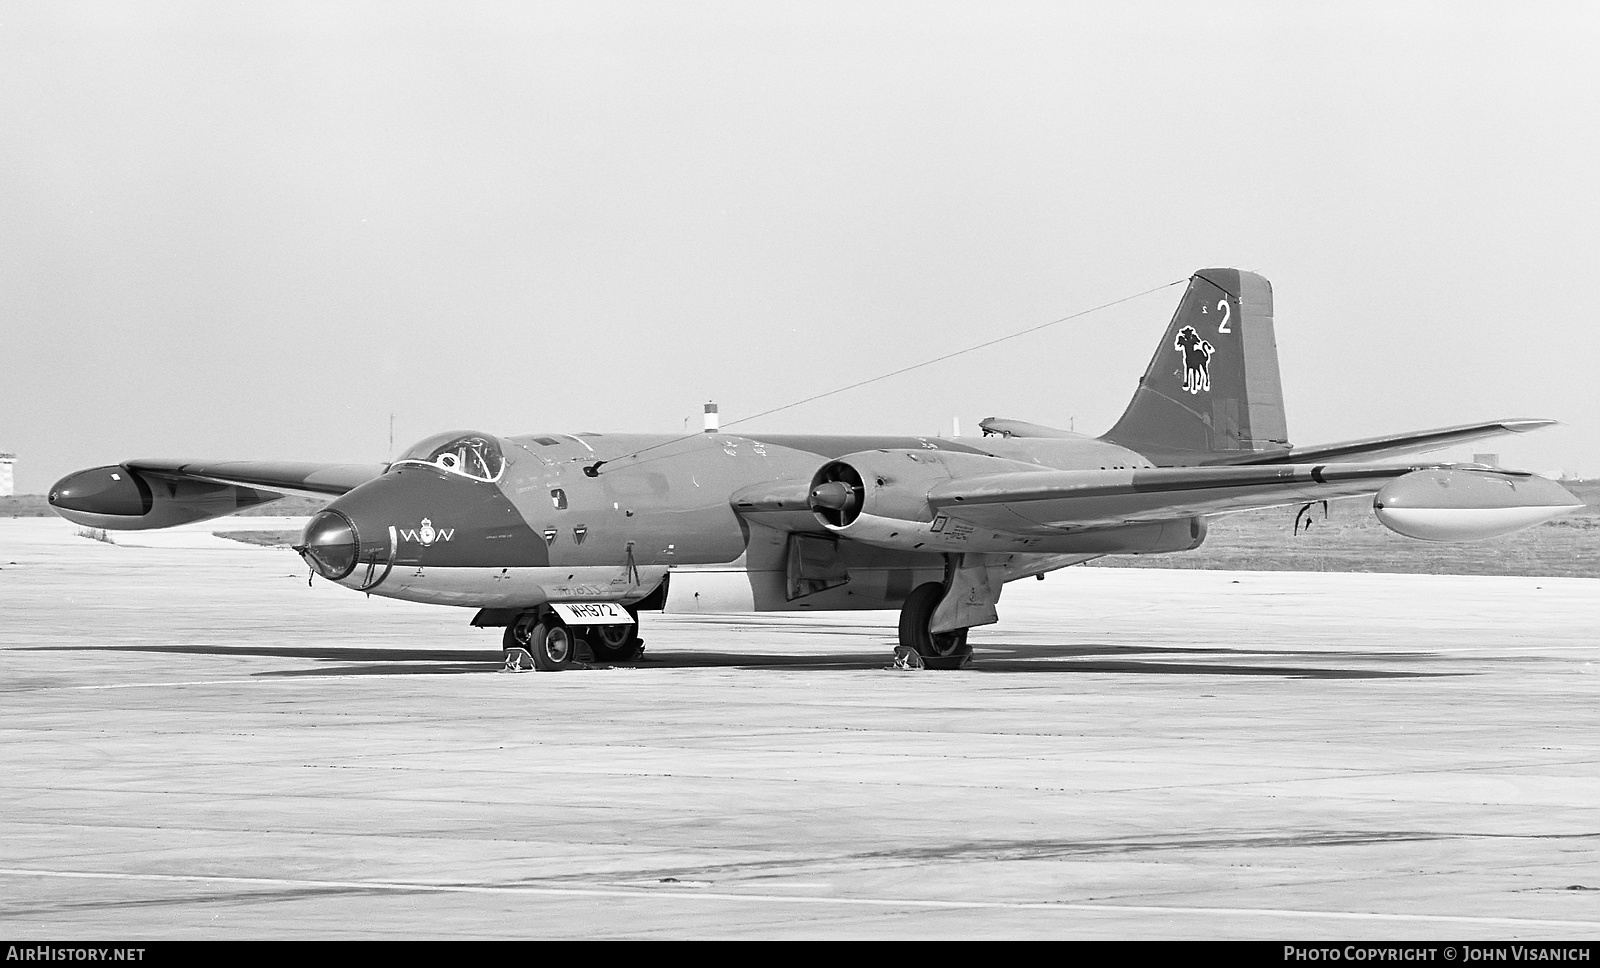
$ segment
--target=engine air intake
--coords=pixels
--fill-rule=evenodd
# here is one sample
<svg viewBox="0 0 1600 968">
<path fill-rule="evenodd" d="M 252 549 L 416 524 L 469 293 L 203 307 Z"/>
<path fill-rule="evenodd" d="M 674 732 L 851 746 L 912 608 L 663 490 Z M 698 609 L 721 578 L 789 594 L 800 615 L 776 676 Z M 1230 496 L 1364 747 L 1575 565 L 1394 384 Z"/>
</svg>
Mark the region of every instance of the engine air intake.
<svg viewBox="0 0 1600 968">
<path fill-rule="evenodd" d="M 864 503 L 865 491 L 861 475 L 850 465 L 839 460 L 824 465 L 814 477 L 808 496 L 808 506 L 824 524 L 836 527 L 846 527 L 856 520 Z"/>
</svg>

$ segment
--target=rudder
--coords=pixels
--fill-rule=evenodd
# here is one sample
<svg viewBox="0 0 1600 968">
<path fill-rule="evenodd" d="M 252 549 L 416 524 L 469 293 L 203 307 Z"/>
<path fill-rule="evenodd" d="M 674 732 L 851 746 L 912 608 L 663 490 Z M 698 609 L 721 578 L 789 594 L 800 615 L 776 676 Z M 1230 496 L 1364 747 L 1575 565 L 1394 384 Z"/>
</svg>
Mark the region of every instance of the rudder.
<svg viewBox="0 0 1600 968">
<path fill-rule="evenodd" d="M 1238 269 L 1214 268 L 1195 271 L 1173 318 L 1124 415 L 1101 439 L 1139 452 L 1156 463 L 1167 467 L 1220 462 L 1289 448 L 1276 346 L 1271 285 L 1262 275 Z"/>
</svg>

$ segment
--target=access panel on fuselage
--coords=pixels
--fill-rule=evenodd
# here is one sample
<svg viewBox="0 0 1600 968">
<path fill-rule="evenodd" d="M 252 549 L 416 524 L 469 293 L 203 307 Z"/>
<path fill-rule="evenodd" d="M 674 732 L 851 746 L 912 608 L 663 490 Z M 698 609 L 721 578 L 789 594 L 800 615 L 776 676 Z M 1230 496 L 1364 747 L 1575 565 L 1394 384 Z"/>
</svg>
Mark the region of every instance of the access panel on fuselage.
<svg viewBox="0 0 1600 968">
<path fill-rule="evenodd" d="M 528 447 L 537 459 L 518 462 L 509 474 L 505 490 L 535 530 L 546 538 L 552 565 L 626 564 L 630 557 L 637 566 L 733 562 L 745 551 L 744 528 L 728 502 L 731 493 L 751 483 L 809 473 L 816 458 L 774 448 L 743 438 L 719 435 L 678 438 L 637 435 L 596 435 Z M 593 477 L 585 471 L 603 461 Z M 518 445 L 540 437 L 518 438 Z"/>
</svg>

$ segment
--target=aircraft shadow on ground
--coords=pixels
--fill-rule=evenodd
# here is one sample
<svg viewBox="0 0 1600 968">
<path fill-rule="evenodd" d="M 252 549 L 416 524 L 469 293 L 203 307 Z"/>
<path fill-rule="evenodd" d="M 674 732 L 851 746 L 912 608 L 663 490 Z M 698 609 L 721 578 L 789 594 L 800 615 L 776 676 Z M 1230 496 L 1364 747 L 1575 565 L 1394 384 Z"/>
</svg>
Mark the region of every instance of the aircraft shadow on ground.
<svg viewBox="0 0 1600 968">
<path fill-rule="evenodd" d="M 1301 653 L 1254 653 L 1243 650 L 1158 650 L 1165 652 L 1227 652 L 1256 657 L 1259 662 L 1112 660 L 1083 658 L 1099 653 L 1094 647 L 979 647 L 967 672 L 983 673 L 1072 675 L 1084 673 L 1249 676 L 1330 679 L 1371 679 L 1437 677 L 1460 673 L 1370 668 L 1335 668 L 1291 663 L 1311 657 Z M 647 655 L 643 667 L 683 669 L 692 668 L 801 668 L 819 670 L 867 670 L 889 668 L 889 658 L 881 654 L 783 655 L 746 655 L 718 652 L 675 652 Z M 1137 653 L 1144 650 L 1116 645 L 1102 649 L 1115 654 Z"/>
<path fill-rule="evenodd" d="M 1435 653 L 1320 650 L 1267 651 L 1237 648 L 1106 645 L 989 644 L 978 648 L 975 667 L 994 672 L 1042 671 L 1088 673 L 1267 676 L 1322 679 L 1407 678 L 1449 676 L 1461 673 L 1399 668 L 1393 666 L 1435 661 L 1440 657 Z M 1385 667 L 1338 668 L 1317 664 L 1334 660 L 1381 662 Z M 1229 657 L 1235 661 L 1212 661 L 1210 657 Z M 1183 657 L 1202 658 L 1206 661 L 1182 661 Z"/>
<path fill-rule="evenodd" d="M 1450 676 L 1461 673 L 1393 668 L 1398 664 L 1432 661 L 1439 657 L 1431 653 L 1343 652 L 1332 650 L 1269 652 L 1234 648 L 1112 645 L 987 644 L 978 646 L 969 671 L 978 673 L 1217 675 L 1331 679 L 1370 679 Z M 153 645 L 28 647 L 25 651 L 122 652 L 303 659 L 320 663 L 314 668 L 264 670 L 250 673 L 259 677 L 314 677 L 319 676 L 481 674 L 498 672 L 504 664 L 501 651 L 426 650 L 371 647 L 254 647 L 219 645 Z M 738 668 L 743 669 L 807 669 L 821 671 L 867 671 L 888 669 L 892 658 L 882 650 L 859 650 L 832 653 L 782 654 L 679 650 L 649 653 L 631 668 L 648 669 Z M 1335 659 L 1383 662 L 1387 668 L 1328 667 L 1317 663 Z"/>
<path fill-rule="evenodd" d="M 430 650 L 350 647 L 255 647 L 216 645 L 151 645 L 116 646 L 31 646 L 25 651 L 114 652 L 306 659 L 321 662 L 348 664 L 334 667 L 270 670 L 250 673 L 255 676 L 269 677 L 483 673 L 500 668 L 504 660 L 501 651 Z"/>
</svg>

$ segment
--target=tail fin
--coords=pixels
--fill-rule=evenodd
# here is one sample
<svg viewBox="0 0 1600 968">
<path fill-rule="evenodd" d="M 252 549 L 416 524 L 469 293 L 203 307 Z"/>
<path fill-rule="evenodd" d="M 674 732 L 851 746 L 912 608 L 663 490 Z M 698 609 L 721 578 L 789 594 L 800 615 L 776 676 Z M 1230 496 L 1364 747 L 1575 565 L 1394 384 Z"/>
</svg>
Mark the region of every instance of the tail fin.
<svg viewBox="0 0 1600 968">
<path fill-rule="evenodd" d="M 1158 464 L 1167 466 L 1217 463 L 1289 448 L 1275 338 L 1271 284 L 1262 276 L 1238 269 L 1214 268 L 1197 270 L 1126 412 L 1101 439 L 1138 451 Z"/>
</svg>

